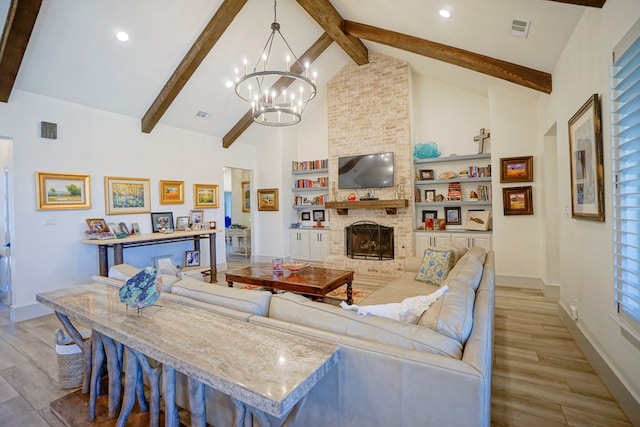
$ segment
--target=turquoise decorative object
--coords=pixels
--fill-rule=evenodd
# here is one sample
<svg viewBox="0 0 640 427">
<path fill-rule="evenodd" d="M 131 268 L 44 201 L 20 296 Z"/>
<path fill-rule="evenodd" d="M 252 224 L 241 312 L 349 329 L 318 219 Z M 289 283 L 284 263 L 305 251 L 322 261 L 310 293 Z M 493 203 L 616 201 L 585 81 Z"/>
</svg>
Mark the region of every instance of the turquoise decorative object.
<svg viewBox="0 0 640 427">
<path fill-rule="evenodd" d="M 119 293 L 120 301 L 134 308 L 143 308 L 153 305 L 158 299 L 160 295 L 157 284 L 159 279 L 157 275 L 157 269 L 153 267 L 147 267 L 132 277 L 120 288 Z"/>
<path fill-rule="evenodd" d="M 437 143 L 433 142 L 427 142 L 425 143 L 418 143 L 415 145 L 413 154 L 415 158 L 420 159 L 437 158 L 442 154 L 438 148 Z"/>
</svg>

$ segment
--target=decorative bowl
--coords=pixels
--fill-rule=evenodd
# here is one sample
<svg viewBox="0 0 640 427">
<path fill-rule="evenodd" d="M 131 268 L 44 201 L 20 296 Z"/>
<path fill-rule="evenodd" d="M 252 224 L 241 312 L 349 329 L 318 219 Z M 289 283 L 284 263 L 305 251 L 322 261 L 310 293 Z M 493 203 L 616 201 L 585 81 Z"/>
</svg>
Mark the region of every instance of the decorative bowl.
<svg viewBox="0 0 640 427">
<path fill-rule="evenodd" d="M 296 273 L 302 269 L 308 266 L 309 266 L 309 264 L 304 262 L 290 262 L 286 263 L 283 263 L 282 266 L 284 269 L 288 270 L 292 273 Z"/>
</svg>

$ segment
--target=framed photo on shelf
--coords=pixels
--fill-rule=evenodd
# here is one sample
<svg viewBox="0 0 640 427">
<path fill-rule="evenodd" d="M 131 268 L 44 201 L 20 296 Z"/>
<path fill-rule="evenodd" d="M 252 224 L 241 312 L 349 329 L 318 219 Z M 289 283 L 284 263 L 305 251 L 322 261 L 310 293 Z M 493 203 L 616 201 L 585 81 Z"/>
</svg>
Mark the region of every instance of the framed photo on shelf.
<svg viewBox="0 0 640 427">
<path fill-rule="evenodd" d="M 109 232 L 111 231 L 105 220 L 102 218 L 88 218 L 90 219 L 86 219 L 86 222 L 90 231 L 93 232 Z"/>
<path fill-rule="evenodd" d="M 90 175 L 36 172 L 37 200 L 37 210 L 44 210 L 91 209 L 90 184 Z"/>
<path fill-rule="evenodd" d="M 426 221 L 424 220 L 427 219 L 437 219 L 437 215 L 438 211 L 436 210 L 422 210 L 421 215 L 422 213 L 422 222 Z"/>
<path fill-rule="evenodd" d="M 151 217 L 152 227 L 154 233 L 162 231 L 168 229 L 173 229 L 174 227 L 173 215 L 172 212 L 154 212 L 156 213 L 151 213 Z"/>
<path fill-rule="evenodd" d="M 301 215 L 301 220 L 303 221 L 307 221 L 311 220 L 311 213 L 309 212 L 302 212 Z"/>
<path fill-rule="evenodd" d="M 169 271 L 175 271 L 175 269 L 171 255 L 164 255 L 160 256 L 153 257 L 153 265 L 160 273 Z"/>
<path fill-rule="evenodd" d="M 135 235 L 139 235 L 141 234 L 140 230 L 139 225 L 138 223 L 133 223 L 131 224 L 132 232 Z"/>
<path fill-rule="evenodd" d="M 428 169 L 426 170 L 420 170 L 419 172 L 419 176 L 420 180 L 433 180 L 434 178 L 434 170 Z"/>
<path fill-rule="evenodd" d="M 435 202 L 436 200 L 436 190 L 434 189 L 432 190 L 425 190 L 425 202 Z"/>
<path fill-rule="evenodd" d="M 178 181 L 160 180 L 160 204 L 184 204 L 184 181 Z"/>
<path fill-rule="evenodd" d="M 313 210 L 313 221 L 325 221 L 325 210 Z"/>
<path fill-rule="evenodd" d="M 533 215 L 532 190 L 532 186 L 526 186 L 522 187 L 515 187 L 503 188 L 503 205 L 504 215 Z"/>
<path fill-rule="evenodd" d="M 270 188 L 268 189 L 261 189 L 257 190 L 258 202 L 258 211 L 279 211 L 278 202 L 278 188 Z"/>
<path fill-rule="evenodd" d="M 462 224 L 461 215 L 461 207 L 445 207 L 444 210 L 445 215 L 446 225 L 458 225 Z"/>
<path fill-rule="evenodd" d="M 196 250 L 186 250 L 184 256 L 184 266 L 187 267 L 191 267 L 200 266 L 200 251 Z"/>
<path fill-rule="evenodd" d="M 478 210 L 469 210 L 467 213 L 467 217 L 464 223 L 464 229 L 469 230 L 482 231 L 486 231 L 489 229 L 490 221 L 490 211 Z"/>
<path fill-rule="evenodd" d="M 109 222 L 108 225 L 109 231 L 111 231 L 114 235 L 118 233 L 119 232 L 118 227 L 115 222 Z"/>
<path fill-rule="evenodd" d="M 118 231 L 122 233 L 126 233 L 128 236 L 130 233 L 129 229 L 127 226 L 124 222 L 120 222 L 118 225 Z"/>
<path fill-rule="evenodd" d="M 123 214 L 146 213 L 150 213 L 150 180 L 147 178 L 136 178 L 114 177 L 105 176 L 105 192 L 106 204 L 105 209 L 107 215 Z"/>
<path fill-rule="evenodd" d="M 244 181 L 241 183 L 242 193 L 242 212 L 246 213 L 250 212 L 250 193 L 251 195 L 250 186 L 250 181 Z"/>
<path fill-rule="evenodd" d="M 219 186 L 211 184 L 194 184 L 194 207 L 198 209 L 213 208 L 219 208 Z"/>
<path fill-rule="evenodd" d="M 189 217 L 187 216 L 178 216 L 176 219 L 176 230 L 178 231 L 182 231 L 186 230 L 187 227 L 189 227 Z"/>
<path fill-rule="evenodd" d="M 605 222 L 604 199 L 603 144 L 601 118 L 601 108 L 598 94 L 594 94 L 588 100 L 569 121 L 570 170 L 571 176 L 572 218 Z"/>
<path fill-rule="evenodd" d="M 189 222 L 191 225 L 195 224 L 199 224 L 203 223 L 204 219 L 204 211 L 202 210 L 191 210 L 190 213 L 189 218 Z"/>
<path fill-rule="evenodd" d="M 500 183 L 523 182 L 533 182 L 533 156 L 525 156 L 523 157 L 500 158 L 501 168 Z"/>
</svg>

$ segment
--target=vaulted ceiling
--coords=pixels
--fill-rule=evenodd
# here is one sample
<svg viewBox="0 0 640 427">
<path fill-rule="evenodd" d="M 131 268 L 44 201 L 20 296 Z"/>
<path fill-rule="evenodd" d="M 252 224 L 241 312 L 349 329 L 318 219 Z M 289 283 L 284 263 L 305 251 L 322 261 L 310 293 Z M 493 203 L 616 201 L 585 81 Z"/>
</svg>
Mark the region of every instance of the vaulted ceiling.
<svg viewBox="0 0 640 427">
<path fill-rule="evenodd" d="M 191 0 L 187 3 L 168 0 L 105 1 L 49 0 L 0 0 L 0 18 L 7 16 L 0 48 L 0 100 L 10 102 L 11 89 L 18 89 L 139 118 L 142 130 L 149 132 L 159 123 L 224 137 L 224 146 L 230 145 L 251 122 L 246 116 L 247 107 L 225 84 L 244 58 L 255 60 L 265 43 L 273 17 L 273 0 Z M 278 19 L 283 34 L 296 53 L 308 55 L 319 75 L 319 97 L 323 96 L 327 80 L 344 65 L 354 62 L 361 65 L 366 62 L 367 52 L 377 52 L 407 60 L 415 73 L 443 81 L 483 95 L 489 84 L 506 86 L 532 96 L 552 91 L 551 73 L 585 7 L 602 7 L 605 0 L 493 0 L 489 2 L 474 0 L 370 0 L 363 2 L 344 0 L 279 0 Z M 513 37 L 510 33 L 512 19 L 531 22 L 527 39 Z M 114 36 L 121 29 L 130 34 L 129 42 L 120 42 Z M 439 16 L 438 11 L 445 8 L 453 14 L 448 20 Z M 198 111 L 209 113 L 204 119 L 197 116 Z"/>
</svg>

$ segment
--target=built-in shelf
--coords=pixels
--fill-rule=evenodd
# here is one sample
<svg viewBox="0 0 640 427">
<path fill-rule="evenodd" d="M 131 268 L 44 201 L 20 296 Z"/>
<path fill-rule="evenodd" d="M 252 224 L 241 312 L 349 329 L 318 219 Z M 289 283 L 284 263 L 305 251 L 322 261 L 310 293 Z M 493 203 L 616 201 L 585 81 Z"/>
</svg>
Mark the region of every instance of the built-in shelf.
<svg viewBox="0 0 640 427">
<path fill-rule="evenodd" d="M 328 173 L 328 168 L 321 168 L 319 169 L 310 169 L 306 170 L 292 171 L 292 175 L 305 175 L 319 173 Z"/>
<path fill-rule="evenodd" d="M 421 180 L 415 181 L 415 185 L 426 185 L 443 184 L 447 184 L 451 182 L 467 183 L 472 182 L 491 182 L 493 177 L 489 176 L 490 177 L 472 178 L 467 178 L 457 177 L 450 179 L 442 180 L 438 179 L 430 180 Z"/>
<path fill-rule="evenodd" d="M 387 214 L 397 214 L 397 208 L 405 208 L 409 206 L 408 200 L 404 199 L 392 199 L 390 200 L 367 200 L 353 201 L 331 202 L 326 202 L 324 206 L 328 209 L 335 209 L 339 215 L 347 215 L 349 209 L 367 209 L 378 208 L 385 209 Z"/>
<path fill-rule="evenodd" d="M 324 191 L 328 191 L 328 187 L 324 186 L 317 186 L 315 187 L 296 187 L 292 188 L 293 193 L 294 192 L 313 192 Z"/>
<path fill-rule="evenodd" d="M 428 206 L 436 207 L 441 206 L 482 206 L 493 205 L 491 200 L 486 201 L 453 201 L 431 202 L 416 202 L 415 205 L 416 207 L 423 206 L 421 207 Z"/>
<path fill-rule="evenodd" d="M 485 159 L 491 159 L 491 153 L 483 153 L 481 154 L 459 155 L 455 155 L 444 157 L 431 158 L 423 159 L 414 159 L 414 164 L 431 163 L 444 162 L 463 161 Z"/>
</svg>

